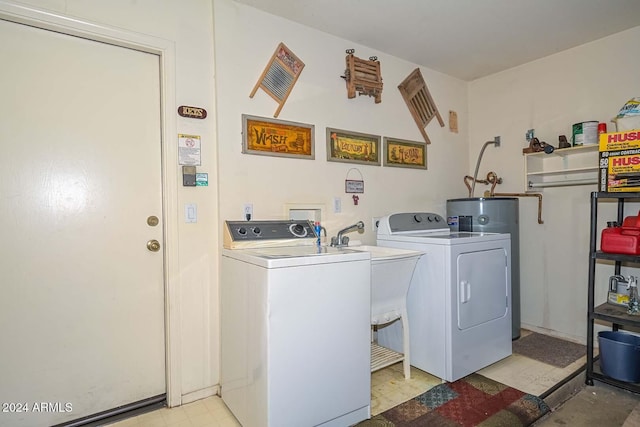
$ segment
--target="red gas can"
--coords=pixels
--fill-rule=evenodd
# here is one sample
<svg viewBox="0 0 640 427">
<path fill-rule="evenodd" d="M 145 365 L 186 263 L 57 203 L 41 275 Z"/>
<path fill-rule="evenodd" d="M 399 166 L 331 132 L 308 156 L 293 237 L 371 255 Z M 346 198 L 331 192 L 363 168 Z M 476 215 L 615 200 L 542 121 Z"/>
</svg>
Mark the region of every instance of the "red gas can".
<svg viewBox="0 0 640 427">
<path fill-rule="evenodd" d="M 636 216 L 630 216 L 625 218 L 621 227 L 608 227 L 602 230 L 601 239 L 601 248 L 602 252 L 635 255 L 640 255 L 640 213 Z"/>
</svg>

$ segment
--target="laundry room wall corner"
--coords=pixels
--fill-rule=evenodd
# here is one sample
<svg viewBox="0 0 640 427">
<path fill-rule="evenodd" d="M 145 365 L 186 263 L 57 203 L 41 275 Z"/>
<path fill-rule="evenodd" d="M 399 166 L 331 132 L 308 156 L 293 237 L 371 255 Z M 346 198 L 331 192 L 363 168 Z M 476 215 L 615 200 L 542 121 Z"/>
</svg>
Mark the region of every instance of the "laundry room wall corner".
<svg viewBox="0 0 640 427">
<path fill-rule="evenodd" d="M 501 148 L 486 150 L 479 175 L 483 176 L 489 171 L 495 171 L 505 182 L 496 188 L 495 193 L 521 192 L 528 189 L 522 149 L 528 147 L 526 132 L 532 128 L 539 139 L 557 148 L 560 135 L 572 136 L 572 124 L 590 120 L 598 120 L 614 126 L 610 121 L 626 101 L 638 93 L 637 74 L 640 58 L 628 53 L 636 51 L 640 33 L 640 25 L 633 28 L 470 82 L 469 87 L 470 134 L 479 136 L 469 143 L 470 156 L 475 157 L 483 142 L 497 134 L 502 136 Z M 597 184 L 536 188 L 543 196 L 542 225 L 537 222 L 537 204 L 535 198 L 520 198 L 520 252 L 522 325 L 530 329 L 535 328 L 577 341 L 586 341 L 587 295 L 589 248 L 589 193 L 597 190 Z M 606 210 L 604 218 L 616 219 L 614 205 L 602 207 Z M 596 296 L 596 301 L 606 301 L 606 286 L 600 288 L 603 294 Z M 598 167 L 597 150 L 592 152 L 591 166 Z M 607 283 L 608 276 L 596 277 L 596 282 Z M 554 158 L 563 151 L 558 150 L 546 158 Z"/>
</svg>

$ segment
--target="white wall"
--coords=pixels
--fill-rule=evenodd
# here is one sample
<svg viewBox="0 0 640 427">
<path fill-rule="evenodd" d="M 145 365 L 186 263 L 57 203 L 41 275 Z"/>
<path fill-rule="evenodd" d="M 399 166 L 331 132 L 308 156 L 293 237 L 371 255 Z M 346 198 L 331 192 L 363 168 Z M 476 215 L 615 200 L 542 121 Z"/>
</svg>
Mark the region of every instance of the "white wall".
<svg viewBox="0 0 640 427">
<path fill-rule="evenodd" d="M 321 32 L 228 0 L 214 0 L 216 67 L 217 122 L 220 168 L 220 220 L 241 218 L 243 204 L 249 202 L 254 205 L 254 219 L 284 219 L 284 206 L 288 203 L 318 204 L 327 206 L 322 220 L 330 237 L 341 228 L 362 219 L 366 223 L 365 235 L 350 234 L 351 238 L 375 244 L 375 233 L 371 228 L 372 217 L 385 215 L 396 211 L 433 211 L 445 215 L 445 198 L 465 195 L 466 189 L 462 180 L 467 173 L 467 83 L 422 67 L 422 73 L 447 127 L 441 128 L 435 119 L 426 127 L 432 143 L 428 148 L 428 171 L 421 170 L 327 162 L 325 129 L 329 127 L 417 141 L 423 140 L 399 92 L 397 86 L 417 65 Z M 284 42 L 306 65 L 277 119 L 315 124 L 315 160 L 268 157 L 241 153 L 242 133 L 241 114 L 272 118 L 278 104 L 259 88 L 253 99 L 248 97 L 279 42 Z M 348 99 L 345 82 L 341 77 L 345 69 L 345 49 L 354 48 L 356 56 L 366 59 L 374 55 L 380 60 L 383 83 L 382 102 L 376 105 L 373 98 L 365 96 Z M 365 182 L 365 193 L 360 195 L 359 206 L 354 206 L 351 196 L 344 192 L 345 180 L 350 168 L 358 168 Z M 457 135 L 448 131 L 448 110 L 457 110 L 461 131 Z M 342 213 L 333 214 L 331 207 L 334 195 L 342 199 Z M 359 179 L 359 174 L 353 171 L 349 175 L 349 179 Z"/>
<path fill-rule="evenodd" d="M 176 111 L 179 105 L 199 106 L 208 110 L 211 117 L 201 121 L 177 118 L 177 133 L 193 133 L 202 136 L 202 165 L 197 171 L 209 173 L 210 187 L 186 188 L 176 181 L 178 205 L 165 207 L 182 218 L 185 203 L 197 203 L 199 219 L 196 224 L 179 223 L 177 247 L 179 259 L 173 261 L 178 277 L 170 279 L 179 284 L 179 301 L 171 301 L 179 304 L 181 331 L 179 350 L 181 383 L 179 387 L 183 396 L 209 388 L 204 394 L 215 390 L 214 386 L 219 382 L 218 361 L 219 356 L 217 283 L 218 245 L 217 190 L 216 184 L 215 113 L 213 70 L 213 42 L 212 5 L 210 0 L 169 1 L 137 0 L 86 1 L 82 0 L 26 0 L 24 4 L 51 11 L 57 14 L 168 40 L 175 43 L 176 69 L 175 81 L 168 82 L 171 90 L 175 90 L 177 106 L 169 106 L 169 111 Z M 179 168 L 177 159 L 169 159 L 169 163 Z M 167 144 L 177 144 L 177 136 Z"/>
<path fill-rule="evenodd" d="M 505 182 L 495 191 L 522 192 L 525 188 L 522 149 L 528 146 L 525 136 L 526 131 L 533 128 L 539 140 L 558 146 L 558 134 L 570 137 L 573 123 L 594 120 L 608 123 L 610 131 L 615 129 L 610 121 L 627 100 L 640 94 L 640 81 L 638 74 L 640 59 L 635 53 L 640 39 L 640 26 L 630 30 L 496 74 L 471 82 L 469 86 L 469 110 L 470 158 L 473 164 L 486 135 L 502 135 L 502 147 L 485 152 L 479 175 L 493 169 Z M 543 225 L 537 225 L 536 199 L 520 199 L 521 292 L 522 324 L 547 329 L 556 334 L 584 341 L 586 334 L 586 305 L 589 239 L 589 195 L 597 186 L 550 188 L 543 189 Z M 613 272 L 598 269 L 599 301 L 604 302 L 608 277 Z M 614 220 L 616 215 L 611 205 L 601 209 L 600 218 Z"/>
</svg>

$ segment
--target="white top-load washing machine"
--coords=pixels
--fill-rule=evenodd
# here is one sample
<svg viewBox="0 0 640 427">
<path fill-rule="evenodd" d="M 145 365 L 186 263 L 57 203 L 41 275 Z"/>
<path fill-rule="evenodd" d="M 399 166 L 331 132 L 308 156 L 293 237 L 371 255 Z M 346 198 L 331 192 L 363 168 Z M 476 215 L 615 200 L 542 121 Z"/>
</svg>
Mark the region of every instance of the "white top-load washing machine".
<svg viewBox="0 0 640 427">
<path fill-rule="evenodd" d="M 244 427 L 275 427 L 327 426 L 343 427 L 370 418 L 370 253 L 330 247 L 318 246 L 313 226 L 307 221 L 226 221 L 222 256 L 220 293 L 221 323 L 221 398 Z"/>
<path fill-rule="evenodd" d="M 451 232 L 445 219 L 435 213 L 396 213 L 380 219 L 377 235 L 377 245 L 414 250 L 424 252 L 416 267 L 408 293 L 407 309 L 410 329 L 411 365 L 447 381 L 452 382 L 511 355 L 512 351 L 511 329 L 510 234 L 466 232 Z M 401 332 L 392 326 L 378 330 L 378 343 L 400 352 L 401 346 Z"/>
</svg>

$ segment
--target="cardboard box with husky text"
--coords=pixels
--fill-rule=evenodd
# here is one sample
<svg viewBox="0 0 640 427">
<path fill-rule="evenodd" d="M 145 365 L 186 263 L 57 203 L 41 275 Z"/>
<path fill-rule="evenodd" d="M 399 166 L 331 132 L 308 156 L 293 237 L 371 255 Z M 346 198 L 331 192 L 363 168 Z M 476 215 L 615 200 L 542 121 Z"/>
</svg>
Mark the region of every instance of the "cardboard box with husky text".
<svg viewBox="0 0 640 427">
<path fill-rule="evenodd" d="M 635 129 L 621 132 L 607 133 L 601 134 L 599 140 L 599 178 L 598 191 L 605 192 L 640 192 L 640 130 Z"/>
</svg>

